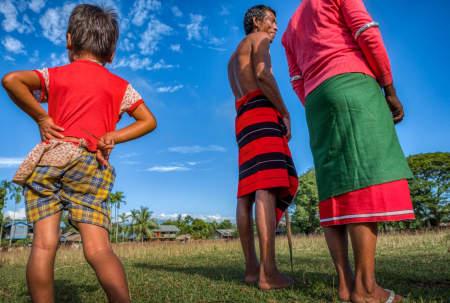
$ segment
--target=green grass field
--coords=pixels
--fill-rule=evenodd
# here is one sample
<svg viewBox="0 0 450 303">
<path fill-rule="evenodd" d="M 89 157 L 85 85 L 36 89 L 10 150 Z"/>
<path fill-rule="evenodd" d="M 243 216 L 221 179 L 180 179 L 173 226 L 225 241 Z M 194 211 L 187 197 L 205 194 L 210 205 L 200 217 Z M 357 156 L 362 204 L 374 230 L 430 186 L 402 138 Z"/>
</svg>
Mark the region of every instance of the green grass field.
<svg viewBox="0 0 450 303">
<path fill-rule="evenodd" d="M 194 241 L 185 244 L 177 243 L 157 242 L 141 244 L 115 244 L 114 249 L 124 264 L 128 279 L 133 302 L 338 302 L 336 291 L 336 276 L 323 236 L 300 236 L 294 238 L 294 272 L 290 273 L 288 245 L 285 237 L 277 238 L 277 259 L 280 269 L 300 282 L 292 289 L 269 291 L 261 291 L 257 287 L 243 285 L 243 258 L 238 240 L 228 241 Z M 376 274 L 379 284 L 408 297 L 410 302 L 450 302 L 450 232 L 410 234 L 381 235 L 378 242 Z M 58 251 L 55 269 L 55 290 L 56 302 L 106 302 L 106 298 L 97 281 L 94 273 L 85 261 L 81 249 L 72 249 L 62 248 Z M 25 279 L 25 268 L 30 248 L 0 253 L 0 302 L 29 302 Z"/>
</svg>

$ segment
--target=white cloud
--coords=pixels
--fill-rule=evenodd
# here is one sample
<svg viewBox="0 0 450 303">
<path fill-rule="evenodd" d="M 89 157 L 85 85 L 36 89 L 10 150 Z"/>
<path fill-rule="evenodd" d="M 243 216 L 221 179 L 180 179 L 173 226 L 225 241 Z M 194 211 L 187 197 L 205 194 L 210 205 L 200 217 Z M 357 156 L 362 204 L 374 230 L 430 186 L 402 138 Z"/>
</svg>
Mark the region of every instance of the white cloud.
<svg viewBox="0 0 450 303">
<path fill-rule="evenodd" d="M 21 53 L 26 54 L 26 51 L 24 50 L 24 46 L 21 41 L 18 40 L 10 36 L 6 36 L 2 41 L 2 43 L 6 50 L 13 53 L 17 54 Z"/>
<path fill-rule="evenodd" d="M 23 162 L 24 158 L 16 158 L 0 157 L 0 167 L 17 167 Z"/>
<path fill-rule="evenodd" d="M 143 69 L 148 70 L 155 70 L 166 69 L 177 68 L 180 66 L 178 65 L 166 64 L 164 60 L 161 59 L 155 63 L 152 63 L 152 60 L 147 57 L 140 57 L 136 54 L 132 54 L 132 55 L 126 58 L 120 58 L 114 61 L 112 68 L 128 67 L 134 70 L 139 70 Z"/>
<path fill-rule="evenodd" d="M 4 59 L 8 61 L 15 61 L 15 58 L 11 57 L 13 56 L 6 55 L 2 57 L 4 58 Z"/>
<path fill-rule="evenodd" d="M 205 17 L 201 15 L 197 14 L 190 14 L 191 23 L 185 26 L 187 31 L 188 35 L 187 39 L 190 40 L 194 39 L 195 40 L 201 40 L 201 31 L 205 28 L 201 25 Z"/>
<path fill-rule="evenodd" d="M 158 50 L 158 45 L 160 41 L 164 35 L 170 35 L 172 32 L 172 28 L 166 24 L 162 23 L 156 18 L 152 17 L 149 22 L 147 29 L 141 36 L 141 40 L 138 45 L 141 50 L 141 54 L 147 55 L 151 55 Z"/>
<path fill-rule="evenodd" d="M 152 172 L 164 172 L 183 171 L 188 171 L 191 169 L 181 166 L 154 166 L 145 170 Z"/>
<path fill-rule="evenodd" d="M 28 5 L 29 8 L 36 13 L 39 13 L 41 9 L 45 6 L 46 2 L 45 0 L 31 0 Z"/>
<path fill-rule="evenodd" d="M 64 44 L 66 40 L 66 33 L 68 22 L 71 12 L 75 6 L 75 3 L 67 3 L 61 8 L 49 8 L 45 13 L 40 19 L 39 22 L 42 27 L 44 36 L 55 44 L 58 45 Z"/>
<path fill-rule="evenodd" d="M 161 2 L 157 0 L 138 0 L 136 1 L 135 1 L 129 15 L 132 19 L 132 23 L 138 26 L 142 26 L 147 18 L 150 11 L 157 11 L 161 9 Z"/>
<path fill-rule="evenodd" d="M 21 219 L 25 219 L 26 217 L 25 208 L 21 208 L 16 212 L 9 210 L 4 213 L 4 218 L 6 218 L 8 217 L 12 219 L 13 218 L 15 218 L 15 220 Z"/>
<path fill-rule="evenodd" d="M 50 67 L 52 67 L 69 64 L 68 55 L 66 52 L 64 52 L 59 55 L 52 53 L 50 55 L 50 64 L 47 65 Z"/>
<path fill-rule="evenodd" d="M 39 52 L 38 50 L 34 50 L 33 53 L 33 55 L 29 58 L 29 62 L 34 63 L 38 62 L 39 60 Z"/>
<path fill-rule="evenodd" d="M 224 6 L 222 4 L 221 11 L 218 13 L 222 16 L 229 15 L 230 13 L 228 9 Z"/>
<path fill-rule="evenodd" d="M 180 25 L 186 28 L 187 32 L 187 40 L 205 41 L 208 44 L 212 45 L 217 46 L 221 45 L 225 43 L 225 38 L 218 38 L 213 35 L 209 30 L 208 26 L 202 24 L 205 18 L 205 17 L 201 15 L 197 14 L 190 14 L 191 23 L 187 25 Z"/>
<path fill-rule="evenodd" d="M 118 47 L 120 50 L 129 51 L 133 50 L 135 46 L 133 42 L 132 42 L 127 38 L 126 38 L 120 42 Z"/>
<path fill-rule="evenodd" d="M 173 14 L 177 17 L 182 17 L 183 15 L 182 11 L 176 6 L 173 6 L 171 9 Z"/>
<path fill-rule="evenodd" d="M 17 20 L 18 14 L 16 7 L 17 6 L 11 2 L 13 1 L 8 0 L 0 2 L 0 12 L 4 17 L 2 24 L 3 29 L 7 32 L 11 32 L 16 30 L 20 33 L 28 33 L 33 32 L 34 28 L 30 20 L 27 15 L 24 15 L 22 19 L 22 23 Z"/>
<path fill-rule="evenodd" d="M 195 145 L 193 146 L 179 146 L 171 147 L 167 150 L 170 152 L 175 152 L 185 154 L 191 153 L 212 152 L 226 152 L 226 149 L 223 147 L 218 145 L 214 145 L 204 146 Z"/>
<path fill-rule="evenodd" d="M 124 154 L 117 156 L 122 159 L 123 159 L 135 157 L 140 155 L 140 153 L 132 152 Z"/>
<path fill-rule="evenodd" d="M 185 86 L 183 85 L 177 85 L 175 86 L 171 86 L 161 87 L 157 88 L 157 91 L 161 93 L 167 93 L 165 92 L 171 93 L 175 92 L 179 90 Z"/>
<path fill-rule="evenodd" d="M 235 224 L 235 217 L 226 217 L 219 214 L 211 215 L 207 215 L 202 214 L 198 215 L 189 215 L 192 217 L 195 219 L 201 219 L 208 222 L 216 221 L 217 222 L 221 222 L 225 220 L 229 220 L 233 223 Z M 183 219 L 188 216 L 188 214 L 177 214 L 179 213 L 170 214 L 160 213 L 162 214 L 158 214 L 154 215 L 154 217 L 161 221 L 172 220 L 176 220 L 180 215 L 182 219 Z"/>
<path fill-rule="evenodd" d="M 172 44 L 171 46 L 170 44 L 170 49 L 175 52 L 181 52 L 181 45 L 179 44 Z"/>
</svg>

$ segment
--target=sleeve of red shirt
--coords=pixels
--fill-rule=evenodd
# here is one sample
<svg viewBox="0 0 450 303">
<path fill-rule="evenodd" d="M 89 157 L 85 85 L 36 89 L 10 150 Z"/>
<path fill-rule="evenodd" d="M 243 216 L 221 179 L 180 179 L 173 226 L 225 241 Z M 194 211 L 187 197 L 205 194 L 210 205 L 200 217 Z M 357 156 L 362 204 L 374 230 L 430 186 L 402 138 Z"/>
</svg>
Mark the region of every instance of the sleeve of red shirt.
<svg viewBox="0 0 450 303">
<path fill-rule="evenodd" d="M 389 59 L 378 27 L 371 27 L 364 31 L 357 37 L 357 41 L 372 70 L 381 86 L 391 85 L 393 81 Z M 345 22 L 350 29 L 353 37 L 360 28 L 373 21 L 366 9 L 362 0 L 341 0 L 341 9 Z"/>
<path fill-rule="evenodd" d="M 42 74 L 39 70 L 32 70 L 39 76 L 41 87 L 41 91 L 40 98 L 39 102 L 45 102 L 46 98 L 46 89 L 45 82 L 44 78 Z"/>
<path fill-rule="evenodd" d="M 299 76 L 303 77 L 301 71 L 296 62 L 296 59 L 294 55 L 290 50 L 289 46 L 286 40 L 286 36 L 283 36 L 282 41 L 285 51 L 288 63 L 290 77 Z M 304 79 L 302 78 L 291 82 L 292 87 L 296 93 L 303 105 L 305 105 L 305 96 Z"/>
</svg>

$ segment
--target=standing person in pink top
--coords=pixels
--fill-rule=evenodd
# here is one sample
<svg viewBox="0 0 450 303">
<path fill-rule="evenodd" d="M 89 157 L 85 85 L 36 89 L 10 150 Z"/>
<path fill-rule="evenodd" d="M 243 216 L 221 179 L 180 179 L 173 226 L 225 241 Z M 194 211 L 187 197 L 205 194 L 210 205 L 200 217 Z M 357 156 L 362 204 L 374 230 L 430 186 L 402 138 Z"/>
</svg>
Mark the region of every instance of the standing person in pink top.
<svg viewBox="0 0 450 303">
<path fill-rule="evenodd" d="M 415 219 L 407 182 L 412 175 L 398 141 L 394 126 L 404 118 L 403 108 L 397 96 L 393 83 L 389 60 L 377 24 L 367 12 L 361 0 L 304 0 L 294 14 L 282 39 L 288 62 L 292 86 L 305 107 L 319 193 L 320 223 L 324 230 L 327 243 L 339 277 L 338 297 L 342 300 L 357 302 L 401 302 L 402 297 L 389 290 L 385 290 L 377 284 L 374 271 L 378 222 Z M 348 260 L 347 234 L 350 235 L 355 258 L 355 276 Z"/>
</svg>

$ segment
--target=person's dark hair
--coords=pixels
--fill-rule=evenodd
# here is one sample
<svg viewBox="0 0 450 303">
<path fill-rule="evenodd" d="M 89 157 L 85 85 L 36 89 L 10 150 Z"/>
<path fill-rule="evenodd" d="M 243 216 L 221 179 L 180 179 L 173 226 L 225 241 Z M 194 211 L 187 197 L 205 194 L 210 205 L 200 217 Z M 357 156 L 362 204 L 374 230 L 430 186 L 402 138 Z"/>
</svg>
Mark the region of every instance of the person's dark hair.
<svg viewBox="0 0 450 303">
<path fill-rule="evenodd" d="M 270 11 L 276 16 L 276 12 L 270 7 L 265 5 L 256 5 L 248 9 L 244 17 L 244 28 L 246 35 L 250 34 L 253 30 L 254 28 L 253 19 L 255 16 L 256 20 L 262 20 L 265 16 L 267 10 Z"/>
<path fill-rule="evenodd" d="M 74 8 L 69 19 L 69 23 L 67 33 L 70 33 L 72 50 L 74 54 L 78 54 L 83 51 L 89 52 L 99 58 L 104 63 L 110 59 L 115 50 L 119 34 L 119 28 L 117 20 L 118 16 L 112 9 L 104 9 L 97 6 L 86 4 L 80 4 Z"/>
</svg>

